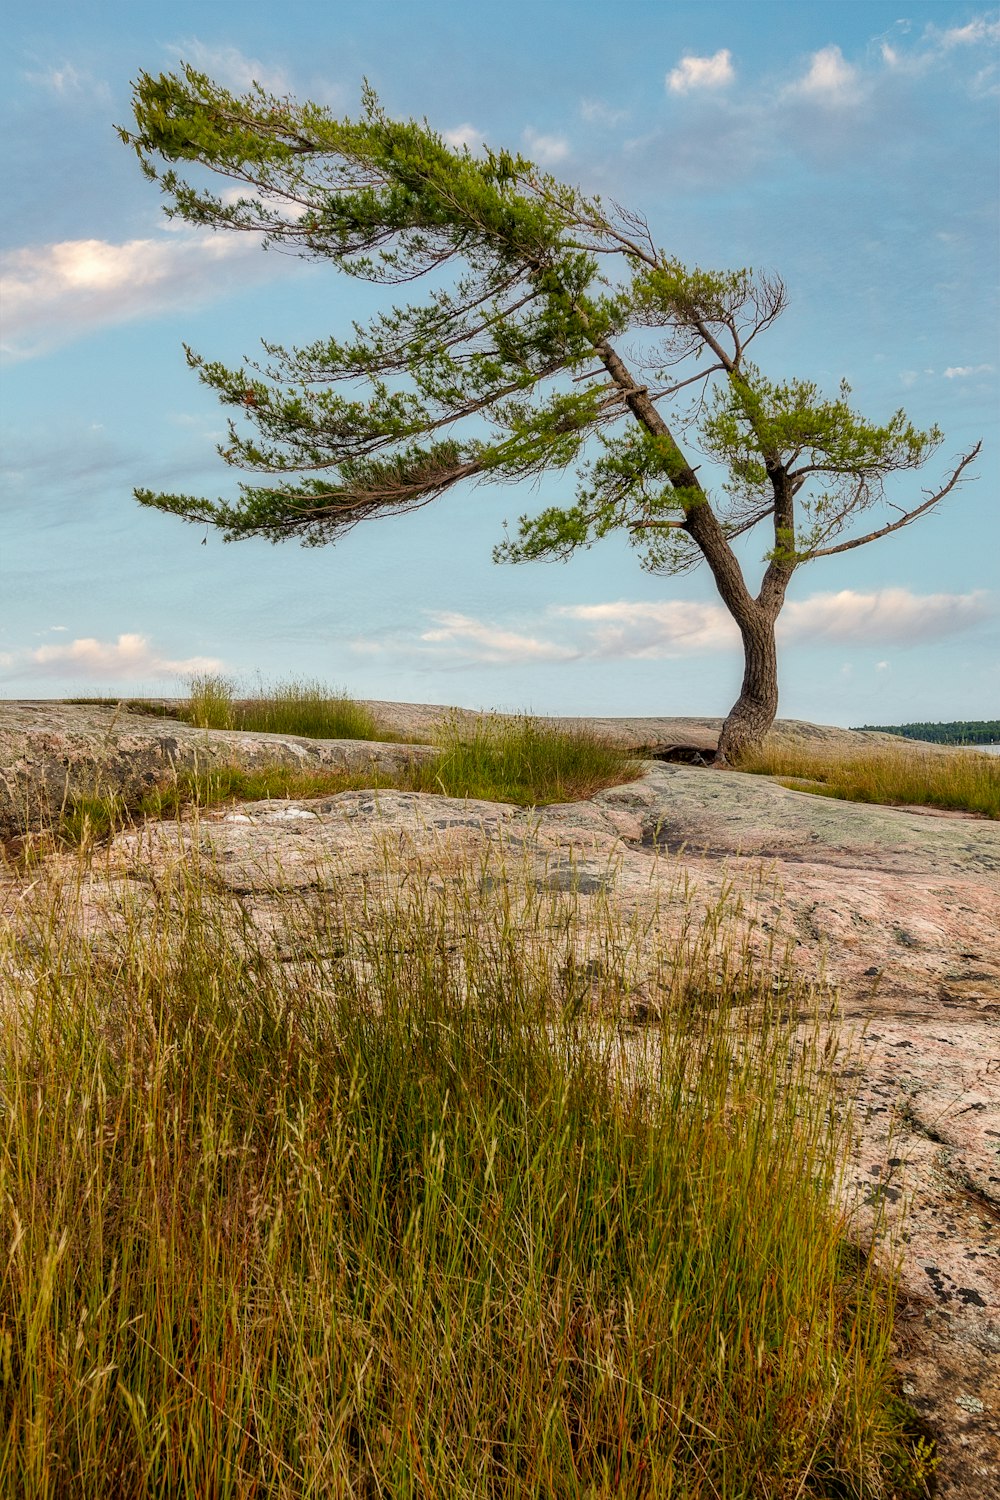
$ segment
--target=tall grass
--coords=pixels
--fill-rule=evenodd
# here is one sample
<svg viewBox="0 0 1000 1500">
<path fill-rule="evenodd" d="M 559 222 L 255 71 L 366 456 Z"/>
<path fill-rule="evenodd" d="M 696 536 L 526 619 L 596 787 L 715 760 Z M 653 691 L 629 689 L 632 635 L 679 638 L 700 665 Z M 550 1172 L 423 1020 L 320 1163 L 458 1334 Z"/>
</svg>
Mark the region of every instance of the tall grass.
<svg viewBox="0 0 1000 1500">
<path fill-rule="evenodd" d="M 371 711 L 342 691 L 332 690 L 317 681 L 291 679 L 266 688 L 262 683 L 251 695 L 237 697 L 237 688 L 229 679 L 216 675 L 202 675 L 191 680 L 188 702 L 181 707 L 182 715 L 199 727 L 297 735 L 322 739 L 380 740 L 396 738 L 380 727 Z"/>
<path fill-rule="evenodd" d="M 852 754 L 825 752 L 778 739 L 740 758 L 738 770 L 775 776 L 796 789 L 827 796 L 872 803 L 927 806 L 975 812 L 993 819 L 1000 818 L 1000 759 L 974 750 L 928 750 L 908 745 L 865 749 Z"/>
<path fill-rule="evenodd" d="M 601 734 L 580 730 L 567 730 L 526 717 L 484 717 L 471 725 L 456 721 L 444 725 L 437 737 L 443 751 L 438 761 L 415 768 L 418 789 L 443 791 L 448 795 L 533 805 L 586 799 L 602 788 L 638 777 L 642 768 L 631 753 Z"/>
<path fill-rule="evenodd" d="M 604 911 L 589 916 L 520 880 L 382 881 L 350 900 L 336 883 L 313 906 L 285 910 L 299 956 L 291 963 L 192 871 L 180 868 L 98 934 L 81 930 L 82 884 L 35 882 L 0 941 L 0 1491 L 31 1496 L 459 1496 L 884 1497 L 922 1494 L 922 1471 L 888 1365 L 892 1294 L 860 1256 L 848 1254 L 830 1198 L 846 1145 L 815 1051 L 792 1046 L 793 1015 L 810 999 L 787 973 L 780 1012 L 771 1001 L 772 981 L 737 964 L 702 963 L 697 943 L 662 954 L 651 970 L 664 1000 L 662 1025 L 636 1036 L 595 1018 L 619 1008 L 646 940 Z"/>
</svg>

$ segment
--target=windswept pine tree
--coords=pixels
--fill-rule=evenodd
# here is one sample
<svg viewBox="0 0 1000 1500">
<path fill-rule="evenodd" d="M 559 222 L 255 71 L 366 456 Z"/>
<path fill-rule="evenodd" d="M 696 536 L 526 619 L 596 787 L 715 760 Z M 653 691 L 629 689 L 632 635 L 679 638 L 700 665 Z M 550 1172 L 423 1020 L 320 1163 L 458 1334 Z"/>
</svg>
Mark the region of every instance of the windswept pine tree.
<svg viewBox="0 0 1000 1500">
<path fill-rule="evenodd" d="M 848 385 L 828 397 L 808 378 L 772 379 L 750 355 L 786 305 L 785 287 L 772 273 L 688 269 L 657 242 L 643 217 L 558 181 L 518 154 L 450 148 L 426 123 L 391 120 L 367 87 L 360 120 L 339 120 L 319 106 L 271 96 L 259 87 L 238 98 L 187 66 L 179 75 L 141 76 L 134 90 L 135 131 L 120 132 L 167 198 L 167 214 L 217 231 L 248 232 L 388 288 L 431 278 L 424 300 L 391 305 L 368 325 L 294 349 L 265 342 L 267 360 L 232 369 L 187 350 L 200 379 L 241 415 L 220 452 L 230 465 L 258 476 L 231 501 L 137 490 L 138 502 L 221 530 L 228 541 L 250 536 L 327 544 L 363 520 L 417 509 L 459 485 L 516 483 L 551 470 L 576 470 L 573 502 L 526 516 L 494 552 L 498 560 L 564 559 L 617 530 L 629 537 L 644 569 L 670 575 L 704 561 L 741 634 L 746 662 L 742 688 L 721 732 L 720 764 L 763 738 L 778 712 L 775 624 L 797 567 L 889 536 L 928 512 L 956 487 L 980 449 L 960 456 L 934 490 L 885 511 L 887 478 L 922 466 L 943 440 L 939 430 L 918 431 L 900 410 L 878 424 L 852 410 Z M 759 579 L 749 582 L 732 542 L 753 531 L 763 540 Z M 202 185 L 203 168 L 238 188 L 215 193 Z M 704 478 L 695 455 L 710 459 L 717 483 Z"/>
</svg>

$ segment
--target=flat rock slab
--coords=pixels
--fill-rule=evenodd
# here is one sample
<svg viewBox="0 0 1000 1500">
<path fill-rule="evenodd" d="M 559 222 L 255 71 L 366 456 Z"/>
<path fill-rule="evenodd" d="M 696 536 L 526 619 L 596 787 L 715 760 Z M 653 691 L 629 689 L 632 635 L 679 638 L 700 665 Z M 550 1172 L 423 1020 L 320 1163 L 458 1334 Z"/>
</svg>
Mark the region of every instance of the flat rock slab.
<svg viewBox="0 0 1000 1500">
<path fill-rule="evenodd" d="M 656 754 L 676 747 L 715 752 L 724 720 L 717 717 L 658 716 L 537 717 L 541 723 L 602 734 L 628 749 Z M 362 700 L 378 721 L 397 734 L 431 737 L 441 726 L 450 723 L 471 725 L 486 718 L 518 717 L 449 707 L 380 700 Z M 772 732 L 774 739 L 793 740 L 815 749 L 858 749 L 874 744 L 901 745 L 901 738 L 876 731 L 857 731 L 800 721 L 777 719 Z"/>
</svg>

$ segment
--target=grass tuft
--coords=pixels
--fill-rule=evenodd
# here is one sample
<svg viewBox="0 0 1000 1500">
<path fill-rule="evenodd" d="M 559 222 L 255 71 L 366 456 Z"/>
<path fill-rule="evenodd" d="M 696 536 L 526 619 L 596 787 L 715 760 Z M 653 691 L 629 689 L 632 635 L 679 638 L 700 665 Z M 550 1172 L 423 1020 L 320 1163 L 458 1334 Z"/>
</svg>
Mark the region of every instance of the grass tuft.
<svg viewBox="0 0 1000 1500">
<path fill-rule="evenodd" d="M 291 679 L 266 690 L 261 684 L 255 694 L 237 697 L 236 686 L 223 676 L 206 675 L 192 679 L 189 699 L 180 712 L 197 727 L 297 735 L 319 739 L 388 740 L 396 738 L 378 725 L 370 710 L 343 692 L 329 689 L 319 682 Z"/>
<path fill-rule="evenodd" d="M 438 736 L 443 751 L 437 762 L 415 769 L 421 790 L 442 791 L 447 795 L 507 802 L 530 806 L 587 799 L 601 789 L 637 778 L 641 769 L 633 755 L 602 735 L 584 730 L 565 730 L 527 717 L 511 718 L 498 716 L 479 720 L 473 726 L 456 721 L 446 725 Z"/>
<path fill-rule="evenodd" d="M 970 750 L 925 750 L 909 746 L 867 749 L 848 755 L 826 752 L 779 740 L 741 758 L 736 769 L 775 777 L 795 789 L 820 795 L 870 803 L 927 806 L 972 812 L 994 819 L 1000 818 L 1000 758 Z"/>
</svg>

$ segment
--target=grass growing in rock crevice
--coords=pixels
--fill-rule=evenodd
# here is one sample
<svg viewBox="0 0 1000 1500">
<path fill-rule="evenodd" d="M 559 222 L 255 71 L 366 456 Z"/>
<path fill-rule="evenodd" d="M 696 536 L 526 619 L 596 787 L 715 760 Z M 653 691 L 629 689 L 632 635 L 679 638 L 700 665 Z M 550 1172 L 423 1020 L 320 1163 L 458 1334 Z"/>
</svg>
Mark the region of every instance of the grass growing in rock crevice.
<svg viewBox="0 0 1000 1500">
<path fill-rule="evenodd" d="M 179 709 L 180 715 L 197 727 L 296 735 L 310 738 L 391 741 L 398 737 L 380 725 L 367 707 L 350 697 L 346 692 L 333 690 L 316 681 L 291 679 L 266 688 L 261 683 L 252 695 L 239 695 L 235 684 L 223 677 L 206 675 L 192 679 L 188 700 Z"/>
<path fill-rule="evenodd" d="M 770 1002 L 772 980 L 730 965 L 720 993 L 718 954 L 704 973 L 697 943 L 662 955 L 663 1024 L 639 1038 L 583 1016 L 569 974 L 597 974 L 603 1011 L 626 989 L 643 934 L 621 934 L 609 913 L 588 915 L 509 881 L 398 885 L 349 900 L 332 886 L 316 904 L 285 913 L 298 935 L 298 960 L 283 964 L 241 910 L 180 869 L 93 936 L 74 921 L 75 888 L 34 887 L 20 906 L 20 933 L 0 935 L 0 1341 L 0 1491 L 42 1497 L 72 1495 L 476 1496 L 885 1497 L 923 1492 L 888 1360 L 892 1295 L 861 1258 L 848 1256 L 830 1198 L 846 1144 L 814 1053 L 793 1048 L 788 1016 L 809 1000 L 787 974 L 781 1014 Z"/>
<path fill-rule="evenodd" d="M 972 812 L 994 819 L 1000 818 L 1000 758 L 970 750 L 924 750 L 906 745 L 863 749 L 851 754 L 825 752 L 778 739 L 758 751 L 742 755 L 737 770 L 773 776 L 794 789 L 819 795 L 886 805 L 917 805 Z"/>
<path fill-rule="evenodd" d="M 642 768 L 632 754 L 602 735 L 577 729 L 570 731 L 529 718 L 486 716 L 471 726 L 458 721 L 444 725 L 437 737 L 442 753 L 437 761 L 413 768 L 419 790 L 442 791 L 447 795 L 533 806 L 587 799 L 603 788 L 637 778 Z"/>
<path fill-rule="evenodd" d="M 97 842 L 147 819 L 170 817 L 189 807 L 207 807 L 229 802 L 328 797 L 347 790 L 393 789 L 536 806 L 586 799 L 601 789 L 632 780 L 640 773 L 639 763 L 627 752 L 598 735 L 549 727 L 528 718 L 497 718 L 485 718 L 472 728 L 455 723 L 445 726 L 440 736 L 440 751 L 432 758 L 416 758 L 394 770 L 372 763 L 357 769 L 318 765 L 292 766 L 277 764 L 251 767 L 220 763 L 178 770 L 157 784 L 127 791 L 95 791 L 67 793 L 54 830 L 60 842 L 75 845 Z"/>
</svg>

